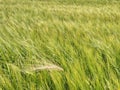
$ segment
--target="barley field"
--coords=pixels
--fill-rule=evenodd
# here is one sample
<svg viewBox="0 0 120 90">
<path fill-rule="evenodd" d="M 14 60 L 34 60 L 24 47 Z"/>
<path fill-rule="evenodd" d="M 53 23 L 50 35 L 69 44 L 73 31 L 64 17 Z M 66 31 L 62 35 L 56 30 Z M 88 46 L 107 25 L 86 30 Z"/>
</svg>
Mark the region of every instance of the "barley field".
<svg viewBox="0 0 120 90">
<path fill-rule="evenodd" d="M 120 90 L 120 0 L 0 0 L 0 90 Z"/>
</svg>

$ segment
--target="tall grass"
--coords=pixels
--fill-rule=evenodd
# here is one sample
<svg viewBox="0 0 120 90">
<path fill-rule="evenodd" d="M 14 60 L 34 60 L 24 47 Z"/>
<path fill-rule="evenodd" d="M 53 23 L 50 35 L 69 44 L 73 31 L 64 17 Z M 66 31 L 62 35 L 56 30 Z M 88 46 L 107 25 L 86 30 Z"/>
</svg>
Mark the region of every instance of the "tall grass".
<svg viewBox="0 0 120 90">
<path fill-rule="evenodd" d="M 85 0 L 48 0 L 22 0 L 24 1 L 16 0 L 0 0 L 0 90 L 119 90 L 120 88 L 120 5 L 119 1 L 109 0 Z M 37 71 L 31 70 L 30 71 L 31 67 L 43 66 L 47 67 L 48 64 L 52 64 L 61 69 L 63 71 L 46 69 Z"/>
</svg>

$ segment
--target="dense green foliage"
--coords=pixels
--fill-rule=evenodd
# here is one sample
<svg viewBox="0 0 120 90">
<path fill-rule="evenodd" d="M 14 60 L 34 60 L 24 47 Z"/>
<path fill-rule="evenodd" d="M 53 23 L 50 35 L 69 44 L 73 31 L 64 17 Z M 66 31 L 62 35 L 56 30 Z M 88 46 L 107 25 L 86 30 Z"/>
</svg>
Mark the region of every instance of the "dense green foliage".
<svg viewBox="0 0 120 90">
<path fill-rule="evenodd" d="M 120 4 L 119 0 L 0 0 L 0 90 L 119 90 L 120 88 Z M 60 71 L 52 70 L 53 71 L 44 70 L 37 72 L 29 72 L 29 69 L 34 66 L 45 65 L 49 63 L 62 67 L 64 71 Z"/>
</svg>

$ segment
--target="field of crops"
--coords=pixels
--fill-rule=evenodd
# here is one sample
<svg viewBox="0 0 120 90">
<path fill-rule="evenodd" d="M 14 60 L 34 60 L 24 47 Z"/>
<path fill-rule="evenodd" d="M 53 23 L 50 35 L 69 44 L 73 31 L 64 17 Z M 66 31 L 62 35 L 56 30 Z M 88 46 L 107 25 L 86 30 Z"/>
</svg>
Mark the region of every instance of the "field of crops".
<svg viewBox="0 0 120 90">
<path fill-rule="evenodd" d="M 0 90 L 120 90 L 120 0 L 0 0 Z"/>
</svg>

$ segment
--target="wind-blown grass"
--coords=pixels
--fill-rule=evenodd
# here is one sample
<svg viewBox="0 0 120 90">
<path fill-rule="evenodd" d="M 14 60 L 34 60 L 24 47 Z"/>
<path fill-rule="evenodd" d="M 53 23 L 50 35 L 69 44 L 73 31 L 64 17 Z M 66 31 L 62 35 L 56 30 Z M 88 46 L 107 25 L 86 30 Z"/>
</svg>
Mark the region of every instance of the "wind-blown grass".
<svg viewBox="0 0 120 90">
<path fill-rule="evenodd" d="M 38 0 L 4 0 L 6 1 L 0 0 L 0 90 L 119 90 L 120 88 L 120 2 L 116 0 L 85 0 Z M 61 69 L 63 71 L 54 70 L 48 71 L 51 69 L 45 63 L 52 63 L 54 67 Z M 41 69 L 41 67 L 34 68 L 35 70 L 29 70 L 34 66 L 43 66 L 44 68 L 49 70 L 41 70 L 34 72 L 37 69 Z M 27 69 L 31 73 L 26 73 L 22 71 Z"/>
</svg>

